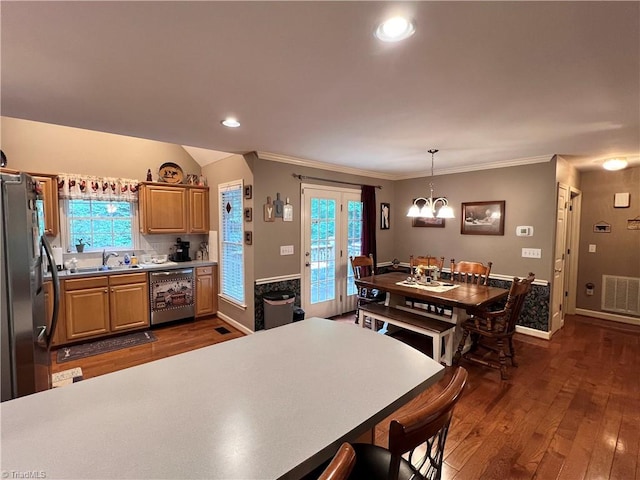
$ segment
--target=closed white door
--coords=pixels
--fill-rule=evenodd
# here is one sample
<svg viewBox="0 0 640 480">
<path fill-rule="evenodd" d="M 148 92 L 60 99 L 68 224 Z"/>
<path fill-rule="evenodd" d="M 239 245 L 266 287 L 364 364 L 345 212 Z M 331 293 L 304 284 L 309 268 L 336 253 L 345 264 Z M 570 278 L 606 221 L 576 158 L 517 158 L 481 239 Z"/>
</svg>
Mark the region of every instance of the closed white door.
<svg viewBox="0 0 640 480">
<path fill-rule="evenodd" d="M 302 306 L 307 317 L 316 316 L 326 318 L 355 309 L 354 289 L 351 270 L 348 260 L 349 255 L 356 255 L 360 253 L 360 248 L 362 225 L 362 207 L 359 190 L 330 187 L 302 185 L 302 231 L 303 242 Z"/>
<path fill-rule="evenodd" d="M 551 334 L 561 328 L 564 323 L 564 313 L 563 309 L 565 288 L 564 287 L 565 276 L 564 272 L 567 231 L 567 221 L 568 199 L 569 191 L 567 186 L 560 184 L 558 185 L 557 206 L 556 237 L 554 253 L 554 266 L 551 307 Z"/>
</svg>

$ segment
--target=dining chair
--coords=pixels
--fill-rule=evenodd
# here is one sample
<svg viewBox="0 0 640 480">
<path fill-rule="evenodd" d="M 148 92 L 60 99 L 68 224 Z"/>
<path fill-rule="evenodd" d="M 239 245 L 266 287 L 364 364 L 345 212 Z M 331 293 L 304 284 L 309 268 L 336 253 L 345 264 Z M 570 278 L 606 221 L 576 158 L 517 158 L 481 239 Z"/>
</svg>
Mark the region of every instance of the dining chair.
<svg viewBox="0 0 640 480">
<path fill-rule="evenodd" d="M 428 255 L 426 256 L 416 256 L 410 255 L 410 261 L 411 273 L 413 276 L 415 267 L 424 267 L 427 269 L 434 266 L 437 267 L 439 273 L 441 273 L 444 266 L 444 256 L 440 257 L 436 257 Z M 430 303 L 414 298 L 409 297 L 405 300 L 414 308 L 418 305 L 430 312 L 445 316 L 445 310 L 451 317 L 451 309 L 446 309 L 441 305 Z"/>
<path fill-rule="evenodd" d="M 356 455 L 354 449 L 349 443 L 345 442 L 341 446 L 327 467 L 318 478 L 318 480 L 347 480 L 352 471 L 356 461 Z"/>
<path fill-rule="evenodd" d="M 507 379 L 507 363 L 505 359 L 509 358 L 512 366 L 517 367 L 513 342 L 516 324 L 520 316 L 526 295 L 530 292 L 535 277 L 534 273 L 529 273 L 527 278 L 523 279 L 516 277 L 513 280 L 506 303 L 503 309 L 498 311 L 477 310 L 471 309 L 467 312 L 472 315 L 460 325 L 463 333 L 453 360 L 454 365 L 459 364 L 461 358 L 479 364 L 500 369 L 502 381 Z M 468 336 L 471 336 L 471 346 L 469 352 L 462 354 Z M 496 353 L 498 357 L 497 363 L 495 359 Z M 506 348 L 505 341 L 509 348 Z"/>
<path fill-rule="evenodd" d="M 351 256 L 349 258 L 355 279 L 359 279 L 363 277 L 371 276 L 375 276 L 375 268 L 372 254 L 367 255 Z M 357 286 L 357 293 L 356 316 L 355 323 L 358 324 L 360 306 L 369 303 L 378 303 L 385 300 L 387 294 L 376 289 L 361 288 Z"/>
<path fill-rule="evenodd" d="M 455 406 L 460 398 L 468 376 L 467 371 L 462 367 L 457 367 L 449 384 L 437 397 L 426 402 L 416 410 L 399 416 L 391 421 L 389 432 L 389 447 L 385 448 L 370 444 L 353 444 L 356 460 L 350 479 L 384 480 L 393 479 L 410 479 L 423 478 L 431 480 L 441 480 L 445 444 Z"/>
<path fill-rule="evenodd" d="M 455 282 L 459 282 L 471 284 L 483 285 L 487 285 L 492 265 L 492 262 L 488 262 L 486 266 L 480 262 L 462 261 L 456 263 L 452 257 L 450 265 L 450 270 L 451 280 Z"/>
</svg>

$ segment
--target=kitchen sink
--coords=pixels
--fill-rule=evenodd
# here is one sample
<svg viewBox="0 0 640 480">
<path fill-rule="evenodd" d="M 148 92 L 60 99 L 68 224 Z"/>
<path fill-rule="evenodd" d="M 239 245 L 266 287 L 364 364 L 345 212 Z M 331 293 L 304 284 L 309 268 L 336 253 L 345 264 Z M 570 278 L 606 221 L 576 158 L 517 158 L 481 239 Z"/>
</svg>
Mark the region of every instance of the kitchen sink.
<svg viewBox="0 0 640 480">
<path fill-rule="evenodd" d="M 142 267 L 138 266 L 124 265 L 119 265 L 115 266 L 109 266 L 105 268 L 101 266 L 83 267 L 76 268 L 74 271 L 69 271 L 69 273 L 74 274 L 90 273 L 103 272 L 113 271 L 128 270 L 130 269 L 135 270 L 142 270 Z"/>
</svg>

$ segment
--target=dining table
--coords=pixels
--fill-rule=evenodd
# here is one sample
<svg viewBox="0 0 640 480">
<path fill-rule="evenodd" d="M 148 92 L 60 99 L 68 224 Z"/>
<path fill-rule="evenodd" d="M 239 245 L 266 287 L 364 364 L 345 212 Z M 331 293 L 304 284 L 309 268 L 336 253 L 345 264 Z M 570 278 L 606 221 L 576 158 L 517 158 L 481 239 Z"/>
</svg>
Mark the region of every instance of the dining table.
<svg viewBox="0 0 640 480">
<path fill-rule="evenodd" d="M 394 339 L 344 323 L 315 317 L 64 386 L 0 403 L 2 456 L 0 466 L 4 478 L 153 479 L 300 479 L 331 458 L 344 441 L 353 442 L 370 435 L 373 427 L 438 381 L 444 375 L 444 368 L 424 354 Z"/>
<path fill-rule="evenodd" d="M 406 273 L 398 272 L 391 272 L 354 279 L 357 287 L 386 292 L 385 305 L 429 317 L 450 322 L 456 324 L 456 331 L 454 345 L 458 345 L 462 333 L 459 325 L 469 317 L 468 310 L 484 308 L 507 297 L 509 292 L 507 289 L 486 285 L 448 281 L 442 278 L 428 283 L 417 281 Z M 407 299 L 419 300 L 430 304 L 449 307 L 452 315 L 444 315 L 427 311 L 419 308 L 414 308 L 407 306 Z M 387 326 L 382 329 L 383 334 L 386 330 Z"/>
</svg>

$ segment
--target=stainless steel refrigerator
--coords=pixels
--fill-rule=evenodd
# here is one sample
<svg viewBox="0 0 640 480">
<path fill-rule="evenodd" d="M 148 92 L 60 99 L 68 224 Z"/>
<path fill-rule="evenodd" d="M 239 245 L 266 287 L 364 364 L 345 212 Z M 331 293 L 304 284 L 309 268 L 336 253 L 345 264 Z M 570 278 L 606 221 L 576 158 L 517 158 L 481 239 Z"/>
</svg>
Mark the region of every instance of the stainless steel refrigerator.
<svg viewBox="0 0 640 480">
<path fill-rule="evenodd" d="M 1 199 L 2 209 L 0 262 L 2 266 L 2 276 L 0 280 L 1 302 L 0 320 L 1 326 L 0 336 L 1 346 L 0 357 L 2 376 L 1 397 L 3 401 L 45 390 L 51 387 L 50 348 L 56 326 L 59 301 L 59 282 L 51 248 L 46 238 L 39 229 L 37 202 L 39 191 L 38 182 L 27 174 L 3 174 L 1 176 Z M 52 319 L 45 318 L 45 305 L 43 285 L 44 266 L 49 264 L 53 283 L 53 300 Z"/>
</svg>

